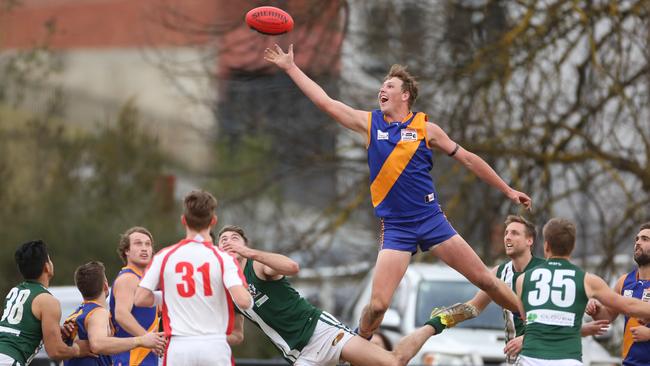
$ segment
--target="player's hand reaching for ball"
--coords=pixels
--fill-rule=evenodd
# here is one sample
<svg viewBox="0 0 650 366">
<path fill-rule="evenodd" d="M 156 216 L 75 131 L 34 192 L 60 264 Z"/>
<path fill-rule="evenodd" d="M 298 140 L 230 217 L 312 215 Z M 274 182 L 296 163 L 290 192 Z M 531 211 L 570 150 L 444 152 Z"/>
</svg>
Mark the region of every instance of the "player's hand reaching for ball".
<svg viewBox="0 0 650 366">
<path fill-rule="evenodd" d="M 293 44 L 290 45 L 286 54 L 279 45 L 275 44 L 273 48 L 266 48 L 264 52 L 264 59 L 276 65 L 280 68 L 286 71 L 291 67 L 295 65 L 294 62 Z"/>
</svg>

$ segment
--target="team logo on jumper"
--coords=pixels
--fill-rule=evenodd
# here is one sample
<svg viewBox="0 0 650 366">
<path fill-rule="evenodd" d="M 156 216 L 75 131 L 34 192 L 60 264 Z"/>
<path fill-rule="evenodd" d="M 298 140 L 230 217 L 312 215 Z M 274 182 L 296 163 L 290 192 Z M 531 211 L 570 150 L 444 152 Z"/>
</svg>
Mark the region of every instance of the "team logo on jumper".
<svg viewBox="0 0 650 366">
<path fill-rule="evenodd" d="M 382 130 L 377 130 L 377 140 L 389 140 L 389 134 L 388 132 L 380 131 Z"/>
<path fill-rule="evenodd" d="M 633 297 L 633 290 L 629 289 L 625 289 L 627 290 L 624 290 L 623 295 L 625 297 Z"/>
<path fill-rule="evenodd" d="M 417 141 L 418 137 L 417 132 L 418 131 L 414 129 L 410 129 L 406 128 L 401 130 L 401 141 Z"/>
<path fill-rule="evenodd" d="M 340 340 L 344 337 L 344 332 L 342 331 L 341 330 L 333 340 L 332 343 L 332 347 L 336 346 Z"/>
<path fill-rule="evenodd" d="M 248 290 L 251 295 L 253 298 L 256 306 L 259 307 L 262 305 L 269 299 L 268 296 L 262 293 L 257 291 L 257 290 L 253 284 L 249 284 L 248 286 Z"/>
<path fill-rule="evenodd" d="M 254 285 L 252 284 L 248 284 L 248 290 L 251 295 L 251 296 L 255 297 L 257 293 L 257 291 Z"/>
</svg>

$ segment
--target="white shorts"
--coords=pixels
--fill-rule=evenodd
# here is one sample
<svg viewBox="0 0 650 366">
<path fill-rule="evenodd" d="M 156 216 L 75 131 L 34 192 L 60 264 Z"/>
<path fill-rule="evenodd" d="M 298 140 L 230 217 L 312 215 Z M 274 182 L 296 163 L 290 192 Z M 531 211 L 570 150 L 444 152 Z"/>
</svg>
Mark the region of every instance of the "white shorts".
<svg viewBox="0 0 650 366">
<path fill-rule="evenodd" d="M 582 366 L 583 364 L 582 362 L 574 359 L 568 359 L 550 360 L 534 358 L 526 356 L 520 355 L 516 365 L 519 366 Z"/>
<path fill-rule="evenodd" d="M 171 336 L 165 355 L 163 365 L 168 366 L 232 366 L 231 354 L 231 350 L 226 340 L 226 335 L 210 335 L 206 336 Z"/>
<path fill-rule="evenodd" d="M 338 365 L 342 350 L 345 345 L 354 335 L 353 331 L 346 326 L 329 313 L 323 311 L 308 344 L 303 348 L 299 356 L 294 363 L 294 366 L 323 366 Z"/>
<path fill-rule="evenodd" d="M 9 356 L 4 354 L 0 354 L 0 366 L 21 366 L 21 363 L 20 363 Z"/>
</svg>

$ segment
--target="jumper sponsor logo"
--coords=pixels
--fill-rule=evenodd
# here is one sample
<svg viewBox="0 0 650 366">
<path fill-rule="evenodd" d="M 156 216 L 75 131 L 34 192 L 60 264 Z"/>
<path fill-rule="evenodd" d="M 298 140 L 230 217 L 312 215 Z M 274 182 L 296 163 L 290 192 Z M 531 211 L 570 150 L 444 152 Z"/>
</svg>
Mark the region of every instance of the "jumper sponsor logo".
<svg viewBox="0 0 650 366">
<path fill-rule="evenodd" d="M 255 300 L 255 303 L 257 307 L 259 307 L 263 305 L 269 298 L 267 295 L 263 294 L 261 294 L 262 296 Z"/>
<path fill-rule="evenodd" d="M 413 129 L 407 129 L 409 128 L 401 130 L 401 140 L 404 141 L 417 141 L 418 138 L 417 131 Z"/>
<path fill-rule="evenodd" d="M 428 203 L 435 201 L 435 194 L 433 193 L 431 193 L 425 196 L 425 202 Z"/>
<path fill-rule="evenodd" d="M 625 291 L 624 289 L 623 296 L 626 297 L 633 297 L 633 290 L 627 289 Z"/>
<path fill-rule="evenodd" d="M 377 140 L 389 140 L 389 134 L 388 132 L 384 132 L 380 130 L 377 130 Z"/>
<path fill-rule="evenodd" d="M 538 323 L 542 324 L 559 326 L 568 327 L 574 326 L 575 322 L 575 314 L 568 312 L 554 310 L 540 309 L 528 311 L 527 318 L 527 323 Z"/>
<path fill-rule="evenodd" d="M 645 288 L 647 289 L 644 289 L 641 299 L 642 301 L 646 302 L 650 302 L 650 288 Z"/>
</svg>

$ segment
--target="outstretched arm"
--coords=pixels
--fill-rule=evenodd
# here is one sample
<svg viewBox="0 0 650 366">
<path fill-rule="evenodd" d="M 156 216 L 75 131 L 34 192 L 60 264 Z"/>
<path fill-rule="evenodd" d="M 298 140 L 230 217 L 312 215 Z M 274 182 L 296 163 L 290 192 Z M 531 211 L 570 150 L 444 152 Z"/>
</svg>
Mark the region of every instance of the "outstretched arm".
<svg viewBox="0 0 650 366">
<path fill-rule="evenodd" d="M 283 255 L 275 253 L 267 252 L 250 248 L 238 241 L 232 240 L 221 245 L 221 249 L 229 253 L 236 253 L 245 258 L 251 259 L 255 261 L 253 265 L 256 273 L 262 278 L 267 279 L 277 279 L 285 275 L 291 276 L 296 275 L 299 271 L 299 265 L 295 261 Z M 260 270 L 262 276 L 260 276 Z"/>
<path fill-rule="evenodd" d="M 276 44 L 273 48 L 268 48 L 265 50 L 264 59 L 275 64 L 287 73 L 287 74 L 307 97 L 320 109 L 328 114 L 343 126 L 366 136 L 367 130 L 368 112 L 356 110 L 345 104 L 337 100 L 332 99 L 322 88 L 306 75 L 294 62 L 293 44 L 289 46 L 288 52 L 284 52 L 281 47 Z"/>
<path fill-rule="evenodd" d="M 590 299 L 585 312 L 589 315 L 595 320 L 607 320 L 611 323 L 619 314 L 619 312 L 605 306 L 598 301 L 594 299 Z M 615 286 L 614 292 L 617 294 L 620 294 L 622 289 L 625 278 L 625 275 L 620 277 Z"/>
<path fill-rule="evenodd" d="M 589 273 L 587 273 L 585 277 L 585 287 L 588 297 L 592 297 L 598 300 L 612 311 L 616 313 L 623 313 L 633 317 L 645 320 L 650 319 L 650 304 L 644 302 L 639 299 L 624 297 L 616 293 L 610 289 L 603 279 L 597 276 Z"/>
<path fill-rule="evenodd" d="M 430 147 L 434 147 L 444 152 L 463 164 L 468 169 L 481 179 L 504 193 L 509 199 L 518 204 L 522 204 L 528 209 L 532 207 L 532 202 L 529 196 L 510 187 L 494 170 L 494 169 L 481 158 L 475 154 L 462 148 L 452 140 L 449 137 L 439 126 L 428 121 L 426 127 L 427 139 Z"/>
</svg>

